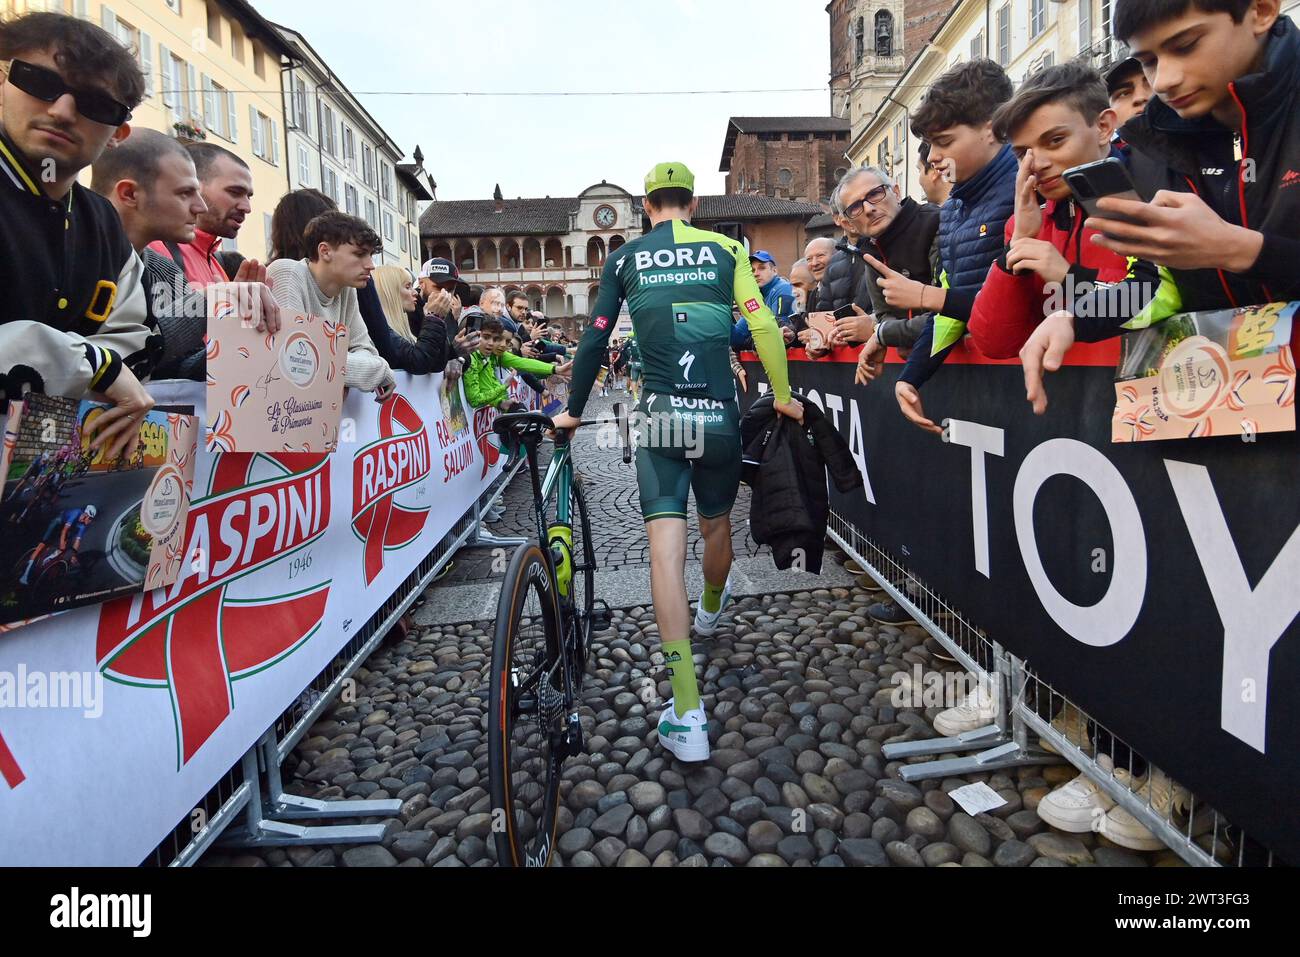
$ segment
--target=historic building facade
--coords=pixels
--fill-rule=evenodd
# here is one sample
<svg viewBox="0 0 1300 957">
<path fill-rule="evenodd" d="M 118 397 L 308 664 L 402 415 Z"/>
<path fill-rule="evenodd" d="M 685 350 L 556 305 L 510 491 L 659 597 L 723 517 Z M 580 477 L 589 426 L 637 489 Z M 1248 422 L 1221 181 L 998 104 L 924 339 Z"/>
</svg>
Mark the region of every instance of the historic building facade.
<svg viewBox="0 0 1300 957">
<path fill-rule="evenodd" d="M 827 202 L 834 187 L 847 168 L 846 152 L 851 135 L 848 119 L 829 117 L 730 117 L 719 170 L 725 173 L 727 194 L 750 193 L 814 204 Z"/>
<path fill-rule="evenodd" d="M 555 320 L 572 320 L 566 325 L 576 331 L 598 294 L 602 269 L 608 255 L 649 229 L 640 198 L 615 184 L 602 181 L 574 197 L 505 200 L 499 188 L 492 200 L 434 201 L 421 217 L 421 238 L 426 256 L 452 259 L 468 283 L 525 292 L 533 306 Z M 784 273 L 803 250 L 805 221 L 822 211 L 819 206 L 759 195 L 702 196 L 693 223 L 773 253 Z"/>
</svg>

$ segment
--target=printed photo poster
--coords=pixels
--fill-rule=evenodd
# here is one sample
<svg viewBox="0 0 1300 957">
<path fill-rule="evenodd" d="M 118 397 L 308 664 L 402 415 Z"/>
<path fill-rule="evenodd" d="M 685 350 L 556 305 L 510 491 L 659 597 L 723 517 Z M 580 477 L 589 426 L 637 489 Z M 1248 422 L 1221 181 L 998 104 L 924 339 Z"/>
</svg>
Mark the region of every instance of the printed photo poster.
<svg viewBox="0 0 1300 957">
<path fill-rule="evenodd" d="M 1116 385 L 1116 403 L 1112 423 L 1112 442 L 1119 443 L 1172 439 L 1229 436 L 1251 440 L 1259 433 L 1295 431 L 1296 365 L 1290 344 L 1298 302 L 1281 302 L 1235 309 L 1179 314 L 1151 327 L 1126 335 Z"/>
<path fill-rule="evenodd" d="M 315 453 L 336 451 L 338 444 L 348 346 L 346 325 L 298 313 L 282 313 L 282 327 L 276 335 L 256 332 L 260 300 L 248 292 L 246 283 L 208 285 L 207 386 L 205 445 L 212 452 Z"/>
<path fill-rule="evenodd" d="M 83 400 L 29 394 L 22 403 L 11 403 L 0 464 L 0 527 L 0 630 L 8 630 L 49 615 L 170 584 L 177 579 L 182 561 L 184 527 L 192 492 L 198 433 L 198 419 L 186 412 L 155 409 L 140 423 L 138 444 L 132 456 L 108 460 L 103 449 L 91 449 L 96 422 L 111 406 Z"/>
</svg>

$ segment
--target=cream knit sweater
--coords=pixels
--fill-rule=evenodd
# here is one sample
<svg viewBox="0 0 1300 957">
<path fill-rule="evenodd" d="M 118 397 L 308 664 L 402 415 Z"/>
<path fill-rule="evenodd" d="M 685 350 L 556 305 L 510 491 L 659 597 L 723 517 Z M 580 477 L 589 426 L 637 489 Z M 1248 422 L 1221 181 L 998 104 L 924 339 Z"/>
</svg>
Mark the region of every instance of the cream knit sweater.
<svg viewBox="0 0 1300 957">
<path fill-rule="evenodd" d="M 311 272 L 307 261 L 278 260 L 267 266 L 267 274 L 274 298 L 283 310 L 324 318 L 346 326 L 349 344 L 344 384 L 368 393 L 394 381 L 392 371 L 387 362 L 378 354 L 360 314 L 356 289 L 346 288 L 333 298 L 325 297 Z"/>
</svg>

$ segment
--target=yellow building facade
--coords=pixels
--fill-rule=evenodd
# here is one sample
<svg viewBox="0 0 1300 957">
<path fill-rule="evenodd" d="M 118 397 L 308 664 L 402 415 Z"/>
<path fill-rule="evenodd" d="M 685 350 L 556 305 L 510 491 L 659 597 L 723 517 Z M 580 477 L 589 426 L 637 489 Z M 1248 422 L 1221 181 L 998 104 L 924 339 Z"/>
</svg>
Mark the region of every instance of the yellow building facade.
<svg viewBox="0 0 1300 957">
<path fill-rule="evenodd" d="M 272 210 L 290 186 L 286 155 L 282 68 L 290 51 L 275 29 L 246 2 L 221 0 L 0 0 L 0 13 L 7 17 L 40 10 L 68 13 L 100 25 L 134 51 L 146 78 L 146 98 L 135 110 L 131 124 L 188 138 L 201 129 L 206 141 L 225 147 L 248 163 L 254 183 L 253 211 L 234 243 L 227 240 L 223 247 L 263 260 L 267 254 Z"/>
</svg>

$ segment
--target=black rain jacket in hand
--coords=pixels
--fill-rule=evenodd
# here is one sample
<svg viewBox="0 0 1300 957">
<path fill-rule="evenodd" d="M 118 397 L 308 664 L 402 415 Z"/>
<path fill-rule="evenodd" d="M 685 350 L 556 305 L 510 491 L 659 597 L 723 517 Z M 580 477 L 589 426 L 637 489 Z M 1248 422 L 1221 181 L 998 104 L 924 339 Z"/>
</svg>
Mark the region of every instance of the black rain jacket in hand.
<svg viewBox="0 0 1300 957">
<path fill-rule="evenodd" d="M 775 412 L 771 394 L 756 401 L 741 420 L 741 435 L 744 458 L 743 480 L 752 488 L 751 530 L 756 543 L 772 545 L 777 569 L 786 570 L 794 566 L 796 554 L 802 549 L 804 569 L 816 575 L 821 572 L 829 504 L 827 470 L 842 494 L 863 486 L 863 480 L 846 442 L 817 405 L 795 393 L 804 406 L 805 417 L 802 425 Z"/>
</svg>

